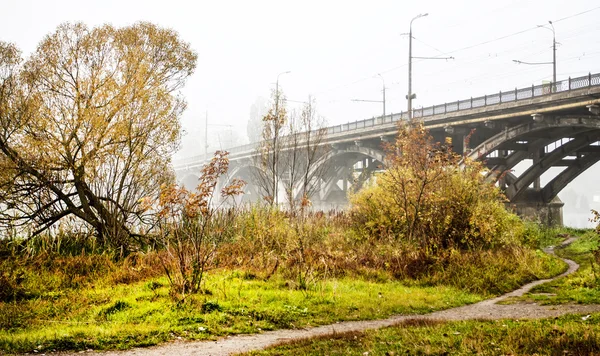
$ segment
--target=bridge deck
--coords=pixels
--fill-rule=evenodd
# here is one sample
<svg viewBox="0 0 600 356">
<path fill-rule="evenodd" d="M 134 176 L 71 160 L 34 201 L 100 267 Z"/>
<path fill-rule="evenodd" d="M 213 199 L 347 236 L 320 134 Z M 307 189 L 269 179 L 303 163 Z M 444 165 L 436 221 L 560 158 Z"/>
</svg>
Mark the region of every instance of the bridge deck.
<svg viewBox="0 0 600 356">
<path fill-rule="evenodd" d="M 485 121 L 501 120 L 510 118 L 528 116 L 534 113 L 541 113 L 567 109 L 600 103 L 600 73 L 576 78 L 571 78 L 552 84 L 546 84 L 511 90 L 469 99 L 456 101 L 413 110 L 413 117 L 423 119 L 429 128 L 438 128 L 450 125 L 462 125 Z M 390 136 L 395 135 L 397 122 L 401 120 L 408 120 L 408 115 L 405 111 L 398 114 L 392 114 L 328 127 L 325 143 L 330 144 L 376 138 L 380 136 Z M 190 157 L 176 161 L 174 165 L 176 170 L 198 167 L 211 158 L 213 154 Z M 251 157 L 255 152 L 257 143 L 253 143 L 229 149 L 231 159 L 241 159 Z"/>
</svg>

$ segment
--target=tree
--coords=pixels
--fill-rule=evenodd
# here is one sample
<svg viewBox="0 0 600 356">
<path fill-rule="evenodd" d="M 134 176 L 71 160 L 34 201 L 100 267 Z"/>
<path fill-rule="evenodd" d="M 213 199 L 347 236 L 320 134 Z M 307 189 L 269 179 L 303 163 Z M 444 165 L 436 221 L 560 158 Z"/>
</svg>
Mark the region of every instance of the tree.
<svg viewBox="0 0 600 356">
<path fill-rule="evenodd" d="M 449 149 L 447 149 L 438 143 L 434 143 L 422 122 L 416 122 L 409 125 L 401 126 L 394 144 L 387 147 L 387 154 L 386 158 L 390 167 L 380 179 L 388 188 L 393 189 L 392 198 L 404 217 L 405 226 L 404 230 L 407 238 L 411 241 L 417 234 L 423 214 L 423 210 L 427 207 L 428 201 L 438 182 L 442 181 L 452 174 L 453 166 L 457 165 L 460 158 Z"/>
<path fill-rule="evenodd" d="M 187 104 L 178 93 L 195 68 L 197 55 L 174 31 L 143 22 L 121 28 L 105 25 L 91 29 L 82 24 L 63 24 L 44 39 L 29 59 L 23 62 L 18 51 L 10 44 L 0 43 L 0 162 L 2 170 L 0 178 L 0 221 L 4 229 L 15 226 L 25 228 L 34 236 L 70 217 L 94 231 L 100 243 L 108 243 L 121 248 L 130 248 L 131 238 L 139 237 L 151 222 L 152 213 L 144 208 L 144 198 L 158 195 L 160 185 L 173 180 L 169 157 L 177 147 L 180 135 L 180 117 Z"/>
<path fill-rule="evenodd" d="M 263 123 L 262 140 L 258 145 L 256 154 L 254 159 L 257 169 L 253 171 L 253 179 L 263 197 L 269 204 L 273 206 L 278 204 L 278 196 L 279 174 L 281 169 L 280 155 L 284 146 L 284 141 L 280 140 L 286 133 L 286 123 L 288 119 L 287 109 L 285 105 L 285 98 L 278 89 L 273 92 L 273 105 L 262 119 Z"/>
<path fill-rule="evenodd" d="M 283 169 L 286 176 L 283 183 L 286 192 L 286 196 L 290 210 L 295 211 L 299 206 L 302 213 L 310 204 L 310 199 L 319 187 L 319 183 L 327 168 L 325 165 L 317 165 L 317 161 L 326 151 L 326 146 L 322 144 L 326 134 L 325 120 L 317 114 L 314 98 L 310 97 L 304 105 L 299 118 L 294 115 L 290 116 L 288 123 L 287 136 L 283 138 L 284 144 L 284 150 L 282 154 Z"/>
</svg>

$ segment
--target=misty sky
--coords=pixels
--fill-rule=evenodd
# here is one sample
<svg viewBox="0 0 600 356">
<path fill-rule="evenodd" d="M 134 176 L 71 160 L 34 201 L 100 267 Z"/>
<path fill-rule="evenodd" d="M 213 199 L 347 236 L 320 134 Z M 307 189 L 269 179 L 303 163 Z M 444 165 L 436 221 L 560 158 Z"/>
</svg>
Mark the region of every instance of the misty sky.
<svg viewBox="0 0 600 356">
<path fill-rule="evenodd" d="M 1 0 L 0 40 L 16 43 L 26 55 L 32 52 L 43 37 L 64 21 L 83 22 L 90 26 L 106 23 L 121 26 L 143 20 L 176 30 L 199 54 L 198 68 L 183 91 L 189 106 L 182 120 L 187 134 L 180 157 L 201 153 L 205 111 L 209 116 L 209 124 L 231 125 L 231 136 L 241 143 L 246 137 L 246 126 L 251 106 L 259 96 L 268 98 L 278 74 L 287 71 L 291 73 L 280 76 L 280 86 L 290 100 L 302 101 L 312 94 L 316 99 L 319 113 L 332 125 L 363 119 L 382 114 L 381 104 L 350 101 L 352 99 L 381 100 L 382 76 L 387 90 L 387 113 L 406 110 L 408 37 L 410 19 L 421 13 L 430 14 L 413 22 L 413 56 L 453 56 L 453 60 L 413 60 L 413 92 L 418 93 L 413 107 L 426 106 L 537 84 L 552 78 L 552 65 L 527 66 L 513 63 L 513 59 L 532 62 L 552 62 L 552 31 L 535 26 L 553 21 L 559 46 L 557 53 L 557 76 L 559 80 L 600 71 L 600 4 L 597 0 L 415 1 L 312 1 L 259 0 L 245 1 L 162 1 L 112 0 L 92 1 L 58 0 Z M 568 187 L 578 194 L 600 191 L 598 166 L 593 168 Z M 209 126 L 209 135 L 223 134 L 223 127 Z M 300 104 L 289 102 L 290 109 L 299 108 Z"/>
</svg>

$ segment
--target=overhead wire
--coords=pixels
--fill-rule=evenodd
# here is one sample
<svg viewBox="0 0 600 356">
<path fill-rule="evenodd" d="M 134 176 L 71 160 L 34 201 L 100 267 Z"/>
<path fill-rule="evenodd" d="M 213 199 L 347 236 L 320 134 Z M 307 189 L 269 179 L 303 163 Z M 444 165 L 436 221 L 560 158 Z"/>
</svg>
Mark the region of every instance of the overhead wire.
<svg viewBox="0 0 600 356">
<path fill-rule="evenodd" d="M 442 83 L 435 85 L 429 85 L 427 91 L 431 91 L 431 89 L 434 89 L 464 82 L 468 82 L 473 80 L 474 78 L 481 79 L 497 79 L 495 80 L 511 77 L 515 77 L 519 75 L 528 73 L 532 73 L 544 70 L 540 67 L 530 66 L 523 66 L 523 68 L 510 73 L 510 74 L 491 72 L 484 76 L 477 76 L 464 78 L 451 82 Z M 560 62 L 565 63 L 572 62 L 583 58 L 585 59 L 600 56 L 600 50 L 595 52 L 587 53 L 582 55 L 565 58 Z M 534 82 L 544 79 L 552 79 L 551 73 L 547 73 L 549 74 L 545 76 L 533 81 Z M 525 82 L 521 82 L 516 85 L 518 87 L 529 85 L 529 83 Z M 567 73 L 559 73 L 564 75 Z"/>
<path fill-rule="evenodd" d="M 418 38 L 413 36 L 413 39 L 432 49 L 433 49 L 438 52 L 442 54 L 444 53 L 444 52 L 440 50 L 435 47 L 428 44 Z"/>
<path fill-rule="evenodd" d="M 521 45 L 523 46 L 514 47 L 510 49 L 498 52 L 483 54 L 465 61 L 461 59 L 456 59 L 456 65 L 450 66 L 450 67 L 434 71 L 425 72 L 424 76 L 428 77 L 432 76 L 436 76 L 440 73 L 455 70 L 453 69 L 459 68 L 476 63 L 481 63 L 492 60 L 504 57 L 513 52 L 522 52 L 522 48 L 531 48 L 531 44 L 535 41 L 532 42 Z"/>
<path fill-rule="evenodd" d="M 474 44 L 466 46 L 450 51 L 444 52 L 414 37 L 417 41 L 439 52 L 439 54 L 431 57 L 441 57 L 475 48 L 513 37 L 538 29 L 540 29 L 538 25 L 531 27 L 508 34 Z M 373 76 L 368 76 L 356 80 L 352 82 L 331 87 L 331 88 L 316 92 L 315 95 L 322 94 L 357 84 L 371 79 Z M 553 21 L 554 24 L 600 9 L 600 5 L 593 8 L 554 20 Z M 408 62 L 404 64 L 383 70 L 378 72 L 378 74 L 385 74 L 408 66 Z M 420 62 L 423 60 L 416 60 L 412 62 L 415 64 Z M 473 63 L 473 61 L 469 62 L 463 63 L 461 65 Z M 507 50 L 500 53 L 506 53 L 512 50 Z M 447 84 L 457 83 L 455 81 Z M 476 77 L 470 78 L 475 80 Z"/>
</svg>

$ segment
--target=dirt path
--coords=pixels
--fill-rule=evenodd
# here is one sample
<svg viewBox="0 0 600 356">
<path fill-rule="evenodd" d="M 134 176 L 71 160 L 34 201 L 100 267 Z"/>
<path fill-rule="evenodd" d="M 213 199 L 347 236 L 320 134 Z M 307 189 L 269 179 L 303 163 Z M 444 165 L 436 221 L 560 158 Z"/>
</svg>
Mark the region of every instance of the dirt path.
<svg viewBox="0 0 600 356">
<path fill-rule="evenodd" d="M 580 266 L 572 260 L 563 259 L 569 266 L 568 270 L 562 274 L 551 279 L 539 280 L 525 285 L 519 289 L 501 296 L 474 304 L 431 313 L 424 315 L 397 315 L 383 320 L 342 322 L 334 324 L 306 329 L 283 330 L 271 331 L 260 334 L 232 336 L 216 341 L 186 342 L 177 342 L 149 348 L 137 349 L 121 352 L 110 352 L 102 353 L 103 356 L 122 356 L 141 355 L 146 356 L 169 355 L 227 355 L 265 348 L 274 344 L 289 340 L 349 331 L 361 331 L 389 326 L 404 320 L 411 319 L 463 320 L 472 319 L 533 319 L 554 317 L 572 313 L 588 313 L 600 311 L 600 305 L 565 305 L 543 306 L 532 303 L 523 303 L 508 305 L 499 305 L 495 303 L 507 298 L 521 296 L 536 286 L 575 272 Z M 571 243 L 574 239 L 570 238 L 563 242 L 564 245 Z M 552 247 L 545 252 L 553 253 Z"/>
</svg>

